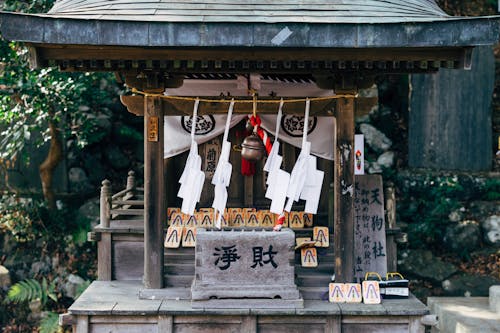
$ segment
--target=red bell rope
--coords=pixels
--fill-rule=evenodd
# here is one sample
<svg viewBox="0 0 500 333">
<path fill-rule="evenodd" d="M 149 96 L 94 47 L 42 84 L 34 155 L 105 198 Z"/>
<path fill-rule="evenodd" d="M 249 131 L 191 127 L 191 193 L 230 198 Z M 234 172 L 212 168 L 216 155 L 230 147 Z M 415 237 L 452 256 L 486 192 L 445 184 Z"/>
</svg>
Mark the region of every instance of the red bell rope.
<svg viewBox="0 0 500 333">
<path fill-rule="evenodd" d="M 266 152 L 269 156 L 270 153 L 272 148 L 272 144 L 270 139 L 266 131 L 262 129 L 261 124 L 261 118 L 257 115 L 253 115 L 249 117 L 250 124 L 254 127 L 254 132 L 257 134 L 264 144 L 266 151 Z"/>
</svg>

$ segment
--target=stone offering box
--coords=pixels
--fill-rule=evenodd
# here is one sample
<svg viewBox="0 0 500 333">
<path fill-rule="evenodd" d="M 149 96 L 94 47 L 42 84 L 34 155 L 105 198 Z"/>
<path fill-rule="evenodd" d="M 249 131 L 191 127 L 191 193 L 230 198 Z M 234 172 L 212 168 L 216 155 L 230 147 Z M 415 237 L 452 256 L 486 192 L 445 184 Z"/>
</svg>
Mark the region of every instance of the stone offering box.
<svg viewBox="0 0 500 333">
<path fill-rule="evenodd" d="M 280 232 L 267 231 L 262 229 L 248 230 L 209 230 L 201 228 L 197 232 L 197 237 L 195 257 L 195 276 L 191 290 L 193 308 L 209 307 L 216 308 L 245 308 L 249 307 L 272 308 L 303 308 L 303 301 L 294 280 L 294 254 L 295 236 L 293 231 L 289 229 L 284 229 Z"/>
</svg>

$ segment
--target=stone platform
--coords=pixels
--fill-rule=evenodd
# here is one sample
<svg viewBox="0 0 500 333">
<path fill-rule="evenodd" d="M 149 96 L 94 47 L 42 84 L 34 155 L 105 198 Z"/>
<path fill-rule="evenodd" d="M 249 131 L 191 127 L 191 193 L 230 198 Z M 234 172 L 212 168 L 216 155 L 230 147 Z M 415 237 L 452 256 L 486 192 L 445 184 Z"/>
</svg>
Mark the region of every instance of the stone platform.
<svg viewBox="0 0 500 333">
<path fill-rule="evenodd" d="M 429 313 L 426 306 L 413 296 L 408 299 L 396 300 L 385 300 L 379 305 L 351 304 L 336 304 L 318 300 L 304 300 L 304 308 L 288 308 L 266 309 L 257 307 L 232 309 L 234 308 L 218 309 L 208 307 L 193 308 L 190 300 L 150 300 L 138 299 L 139 292 L 143 287 L 139 281 L 94 281 L 69 309 L 76 332 L 81 333 L 121 332 L 161 333 L 178 332 L 240 332 L 245 333 L 268 332 L 346 333 L 363 332 L 424 333 L 424 328 L 420 322 L 421 317 Z M 189 287 L 186 291 L 177 290 L 181 295 L 189 291 Z"/>
<path fill-rule="evenodd" d="M 432 313 L 438 316 L 439 321 L 437 327 L 433 328 L 432 332 L 447 333 L 500 333 L 500 313 L 493 312 L 490 306 L 488 297 L 430 297 L 428 300 L 428 305 Z"/>
</svg>

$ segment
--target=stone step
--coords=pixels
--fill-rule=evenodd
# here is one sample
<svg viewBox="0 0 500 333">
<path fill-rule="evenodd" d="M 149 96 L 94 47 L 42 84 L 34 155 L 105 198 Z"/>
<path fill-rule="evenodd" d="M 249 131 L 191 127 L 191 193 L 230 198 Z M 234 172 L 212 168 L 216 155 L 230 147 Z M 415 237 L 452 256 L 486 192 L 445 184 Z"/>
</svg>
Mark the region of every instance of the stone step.
<svg viewBox="0 0 500 333">
<path fill-rule="evenodd" d="M 488 297 L 428 297 L 428 303 L 431 313 L 437 315 L 439 319 L 438 324 L 436 328 L 436 332 L 443 333 L 454 333 L 458 332 L 467 333 L 500 333 L 500 314 L 495 312 L 490 311 L 489 302 Z"/>
<path fill-rule="evenodd" d="M 321 300 L 328 299 L 328 285 L 325 287 L 303 287 L 299 286 L 299 290 L 304 300 Z"/>
</svg>

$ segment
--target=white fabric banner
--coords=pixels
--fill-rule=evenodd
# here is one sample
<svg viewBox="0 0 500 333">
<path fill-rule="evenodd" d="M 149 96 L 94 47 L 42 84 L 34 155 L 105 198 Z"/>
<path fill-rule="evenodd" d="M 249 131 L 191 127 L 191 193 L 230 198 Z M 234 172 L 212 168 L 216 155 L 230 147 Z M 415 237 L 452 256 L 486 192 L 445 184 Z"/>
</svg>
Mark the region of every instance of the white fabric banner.
<svg viewBox="0 0 500 333">
<path fill-rule="evenodd" d="M 335 130 L 335 117 L 310 117 L 309 122 L 308 141 L 312 142 L 311 153 L 319 157 L 330 160 L 334 160 Z M 191 130 L 191 116 L 165 116 L 164 143 L 164 158 L 168 158 L 179 154 L 189 150 L 191 142 L 190 132 Z M 226 115 L 206 115 L 197 117 L 195 142 L 202 144 L 223 133 L 226 120 Z M 304 117 L 293 115 L 283 115 L 281 120 L 279 140 L 283 141 L 300 148 L 302 144 L 302 137 L 304 122 Z M 276 115 L 260 115 L 262 122 L 262 127 L 267 131 L 269 136 L 275 131 L 276 125 Z M 245 115 L 234 115 L 231 120 L 231 128 L 248 117 Z"/>
</svg>

